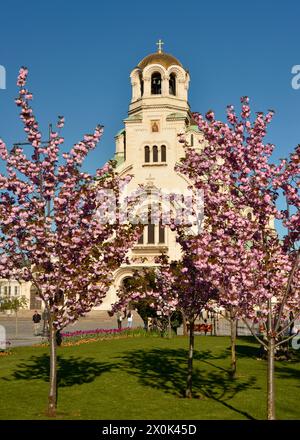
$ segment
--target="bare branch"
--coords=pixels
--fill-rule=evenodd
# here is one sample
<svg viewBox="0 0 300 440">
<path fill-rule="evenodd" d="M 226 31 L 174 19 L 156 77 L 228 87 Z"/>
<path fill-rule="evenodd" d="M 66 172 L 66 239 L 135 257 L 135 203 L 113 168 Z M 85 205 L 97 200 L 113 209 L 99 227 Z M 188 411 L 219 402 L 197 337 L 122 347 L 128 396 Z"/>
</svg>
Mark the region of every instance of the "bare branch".
<svg viewBox="0 0 300 440">
<path fill-rule="evenodd" d="M 289 328 L 291 324 L 295 322 L 300 316 L 300 312 L 293 320 L 289 321 L 289 324 L 288 324 L 280 330 L 277 334 L 279 335 L 283 333 Z"/>
<path fill-rule="evenodd" d="M 297 333 L 292 335 L 287 338 L 286 338 L 283 340 L 275 344 L 275 347 L 277 347 L 287 342 L 292 339 L 299 334 L 299 330 Z"/>
<path fill-rule="evenodd" d="M 275 331 L 277 331 L 279 327 L 281 318 L 286 301 L 290 292 L 292 282 L 293 278 L 294 275 L 298 266 L 300 258 L 300 250 L 298 250 L 296 258 L 288 279 L 287 287 L 282 300 L 281 303 L 279 312 L 275 328 Z"/>
<path fill-rule="evenodd" d="M 268 345 L 254 333 L 254 331 L 253 327 L 250 327 L 246 319 L 244 318 L 242 319 L 243 321 L 246 325 L 249 330 L 258 342 L 261 344 L 268 350 Z"/>
</svg>

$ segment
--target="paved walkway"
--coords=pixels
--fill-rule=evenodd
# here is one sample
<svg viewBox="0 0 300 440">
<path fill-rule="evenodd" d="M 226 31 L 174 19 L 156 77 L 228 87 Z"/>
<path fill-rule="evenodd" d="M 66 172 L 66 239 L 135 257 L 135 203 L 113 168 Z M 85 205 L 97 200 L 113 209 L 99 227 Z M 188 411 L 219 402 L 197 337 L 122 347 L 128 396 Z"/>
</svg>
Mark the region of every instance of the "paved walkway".
<svg viewBox="0 0 300 440">
<path fill-rule="evenodd" d="M 22 312 L 23 316 L 18 319 L 18 336 L 16 336 L 15 327 L 15 320 L 14 316 L 7 317 L 2 314 L 0 316 L 0 327 L 1 325 L 5 328 L 6 334 L 6 339 L 11 342 L 11 347 L 32 345 L 48 339 L 41 336 L 34 336 L 33 334 L 32 311 Z M 101 311 L 92 311 L 85 317 L 81 318 L 74 324 L 70 325 L 64 329 L 64 331 L 91 330 L 98 328 L 109 329 L 117 328 L 117 321 L 116 316 L 110 317 L 107 312 Z M 215 322 L 216 326 L 215 331 L 212 332 L 213 335 L 230 335 L 230 325 L 228 321 L 224 319 L 220 319 Z M 243 323 L 239 320 L 238 325 L 238 335 L 243 336 L 250 335 L 249 331 Z M 143 327 L 143 322 L 139 315 L 134 311 L 134 317 L 133 326 L 139 326 Z M 123 326 L 127 326 L 127 321 L 126 318 L 123 322 Z M 182 334 L 182 329 L 178 329 L 178 334 Z M 213 324 L 213 322 L 209 319 L 207 324 Z M 43 321 L 41 321 L 41 332 L 43 328 Z M 297 321 L 296 324 L 300 326 L 300 321 Z"/>
<path fill-rule="evenodd" d="M 41 336 L 34 336 L 33 333 L 32 312 L 24 314 L 18 320 L 18 332 L 16 337 L 16 321 L 14 316 L 9 316 L 0 315 L 0 325 L 4 327 L 6 332 L 6 339 L 11 343 L 10 347 L 32 345 L 48 339 Z M 116 316 L 110 317 L 107 312 L 101 311 L 92 311 L 85 317 L 80 318 L 77 322 L 66 327 L 63 331 L 90 330 L 98 328 L 109 329 L 117 328 L 117 320 Z M 143 326 L 143 322 L 139 315 L 134 311 L 134 317 L 133 326 Z M 126 318 L 123 322 L 123 326 L 127 326 L 127 321 Z M 43 321 L 41 321 L 41 332 L 43 328 Z"/>
</svg>

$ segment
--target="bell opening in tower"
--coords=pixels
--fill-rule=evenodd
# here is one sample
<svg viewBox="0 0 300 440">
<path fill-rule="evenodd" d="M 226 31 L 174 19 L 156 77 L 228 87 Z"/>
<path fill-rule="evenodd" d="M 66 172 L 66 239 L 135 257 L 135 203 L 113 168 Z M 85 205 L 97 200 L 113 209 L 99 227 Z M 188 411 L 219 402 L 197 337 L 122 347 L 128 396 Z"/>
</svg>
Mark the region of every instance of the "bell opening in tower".
<svg viewBox="0 0 300 440">
<path fill-rule="evenodd" d="M 171 95 L 176 96 L 176 75 L 173 73 L 170 74 L 169 83 L 169 94 Z"/>
<path fill-rule="evenodd" d="M 144 82 L 141 74 L 139 75 L 140 83 L 140 91 L 141 97 L 143 96 L 144 92 Z"/>
<path fill-rule="evenodd" d="M 159 72 L 155 72 L 152 74 L 151 81 L 151 94 L 156 95 L 161 94 L 161 75 Z"/>
</svg>

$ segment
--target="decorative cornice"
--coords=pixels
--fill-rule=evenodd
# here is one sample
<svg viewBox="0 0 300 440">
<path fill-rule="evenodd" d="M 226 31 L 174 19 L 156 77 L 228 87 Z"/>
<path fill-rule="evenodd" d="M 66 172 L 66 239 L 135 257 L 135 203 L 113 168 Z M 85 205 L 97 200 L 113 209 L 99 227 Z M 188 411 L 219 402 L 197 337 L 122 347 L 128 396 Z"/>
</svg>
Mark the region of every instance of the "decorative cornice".
<svg viewBox="0 0 300 440">
<path fill-rule="evenodd" d="M 168 250 L 168 246 L 164 245 L 158 245 L 135 245 L 133 249 L 131 250 L 135 253 L 141 254 L 142 252 L 145 256 L 147 255 L 155 253 L 156 254 L 160 254 L 163 252 L 167 252 Z"/>
<path fill-rule="evenodd" d="M 151 162 L 153 163 L 146 163 L 142 164 L 142 167 L 146 167 L 161 166 L 166 166 L 169 164 L 165 163 L 161 163 L 159 162 L 155 163 Z"/>
<path fill-rule="evenodd" d="M 141 105 L 134 109 L 128 111 L 129 116 L 130 116 L 137 112 L 142 112 L 146 110 L 159 109 L 168 109 L 174 112 L 174 110 L 185 111 L 186 111 L 189 115 L 190 111 L 189 105 L 183 107 L 183 106 L 167 104 L 141 104 Z"/>
</svg>

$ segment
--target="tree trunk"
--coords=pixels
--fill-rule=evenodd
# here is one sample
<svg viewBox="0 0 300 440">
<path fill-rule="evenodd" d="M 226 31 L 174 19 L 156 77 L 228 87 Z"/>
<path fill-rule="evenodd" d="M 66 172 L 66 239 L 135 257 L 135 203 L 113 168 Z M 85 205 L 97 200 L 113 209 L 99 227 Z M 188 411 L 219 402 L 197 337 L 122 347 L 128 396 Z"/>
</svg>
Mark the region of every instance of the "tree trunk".
<svg viewBox="0 0 300 440">
<path fill-rule="evenodd" d="M 267 380 L 267 414 L 268 420 L 275 420 L 275 377 L 274 379 L 275 367 L 274 361 L 275 355 L 275 340 L 274 336 L 275 330 L 275 323 L 272 318 L 272 302 L 271 297 L 268 301 L 268 314 L 267 325 L 268 345 Z"/>
<path fill-rule="evenodd" d="M 52 417 L 56 416 L 57 392 L 57 363 L 56 340 L 56 330 L 53 325 L 52 320 L 50 320 L 49 325 L 50 335 L 49 333 L 50 351 L 50 385 L 48 401 L 48 415 Z"/>
<path fill-rule="evenodd" d="M 15 335 L 17 338 L 18 334 L 18 314 L 16 310 L 15 312 L 16 323 L 15 330 Z"/>
<path fill-rule="evenodd" d="M 217 336 L 217 324 L 216 313 L 214 313 L 213 316 L 213 332 L 214 336 Z"/>
<path fill-rule="evenodd" d="M 168 315 L 168 337 L 169 339 L 172 338 L 172 334 L 171 319 L 171 315 Z"/>
<path fill-rule="evenodd" d="M 189 321 L 190 326 L 189 329 L 189 347 L 188 368 L 188 375 L 187 380 L 186 395 L 187 399 L 192 397 L 192 386 L 193 366 L 193 362 L 194 342 L 194 321 Z"/>
<path fill-rule="evenodd" d="M 268 420 L 275 420 L 275 379 L 274 375 L 275 371 L 274 365 L 275 349 L 275 340 L 272 336 L 269 340 L 268 347 L 268 378 L 267 391 L 268 397 L 267 404 Z"/>
<path fill-rule="evenodd" d="M 236 374 L 236 366 L 237 368 L 236 361 L 236 321 L 233 314 L 231 313 L 230 317 L 231 335 L 231 369 L 230 373 L 232 378 L 235 378 Z"/>
<path fill-rule="evenodd" d="M 184 313 L 182 311 L 183 325 L 183 335 L 186 336 L 187 336 L 188 333 L 187 328 L 187 321 Z"/>
</svg>

